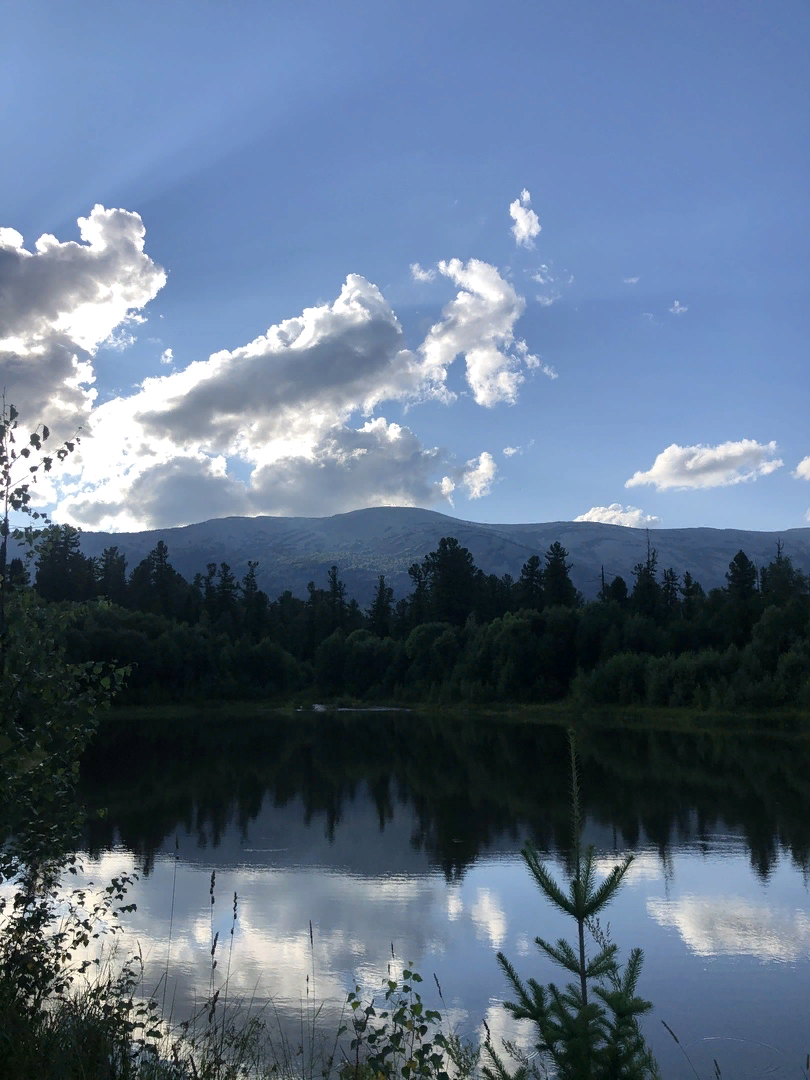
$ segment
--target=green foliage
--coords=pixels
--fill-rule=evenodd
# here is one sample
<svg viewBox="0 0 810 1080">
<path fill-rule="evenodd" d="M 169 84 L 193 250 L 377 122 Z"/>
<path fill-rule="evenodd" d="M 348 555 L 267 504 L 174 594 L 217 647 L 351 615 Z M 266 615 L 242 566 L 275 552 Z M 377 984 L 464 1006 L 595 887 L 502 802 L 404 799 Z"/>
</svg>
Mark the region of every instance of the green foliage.
<svg viewBox="0 0 810 1080">
<path fill-rule="evenodd" d="M 513 1017 L 533 1022 L 537 1035 L 536 1052 L 561 1080 L 632 1080 L 658 1077 L 658 1068 L 641 1034 L 638 1020 L 653 1007 L 636 993 L 643 957 L 641 949 L 633 949 L 623 970 L 617 960 L 618 949 L 601 930 L 599 915 L 615 896 L 634 858 L 630 855 L 612 869 L 603 881 L 596 883 L 594 846 L 582 847 L 582 824 L 575 738 L 570 734 L 570 758 L 572 778 L 572 845 L 569 858 L 570 879 L 567 893 L 553 878 L 530 843 L 525 846 L 522 854 L 531 874 L 547 901 L 576 922 L 577 938 L 574 946 L 562 938 L 553 944 L 537 936 L 538 949 L 575 978 L 562 989 L 552 982 L 545 988 L 532 978 L 524 982 L 504 954 L 499 951 L 498 960 L 516 1000 L 503 1003 Z M 487 1080 L 524 1080 L 530 1068 L 525 1059 L 512 1077 L 490 1040 L 486 1042 L 489 1064 L 482 1069 Z M 586 947 L 586 930 L 599 948 L 595 955 L 589 957 Z"/>
<path fill-rule="evenodd" d="M 802 666 L 810 631 L 810 586 L 778 543 L 775 558 L 759 571 L 742 551 L 729 564 L 727 589 L 713 589 L 708 596 L 688 571 L 680 578 L 670 567 L 659 574 L 657 553 L 648 540 L 647 559 L 635 565 L 632 595 L 621 577 L 604 580 L 597 603 L 584 604 L 571 580 L 567 551 L 557 542 L 525 561 L 518 581 L 483 573 L 455 537 L 446 537 L 409 570 L 413 591 L 397 601 L 380 573 L 368 612 L 347 597 L 337 564 L 325 566 L 325 588 L 310 581 L 305 601 L 287 592 L 272 601 L 258 588 L 257 561 L 249 561 L 241 583 L 229 565 L 212 563 L 189 584 L 172 566 L 163 540 L 126 576 L 126 561 L 114 546 L 94 560 L 82 555 L 78 531 L 45 523 L 38 550 L 37 594 L 58 604 L 74 604 L 73 621 L 64 634 L 71 665 L 122 662 L 134 669 L 121 700 L 129 704 L 289 696 L 306 689 L 322 698 L 448 702 L 555 702 L 569 697 L 585 704 L 737 709 L 805 705 L 810 691 Z M 16 416 L 6 409 L 0 458 L 12 508 L 30 511 L 28 487 L 9 488 L 12 467 L 25 466 L 49 433 L 31 435 L 26 456 L 15 448 Z M 6 599 L 27 582 L 27 564 L 16 556 L 0 577 L 0 628 Z M 80 606 L 100 595 L 113 606 Z M 55 456 L 66 455 L 74 443 L 66 443 Z"/>
<path fill-rule="evenodd" d="M 348 995 L 349 1023 L 340 1029 L 339 1036 L 350 1030 L 349 1054 L 340 1072 L 340 1080 L 377 1080 L 377 1078 L 411 1080 L 449 1080 L 450 1048 L 448 1040 L 439 1027 L 442 1018 L 440 1012 L 425 1007 L 420 991 L 415 988 L 424 981 L 418 973 L 406 968 L 400 980 L 390 977 L 385 981 L 382 1006 L 377 1008 L 373 999 L 364 1005 L 359 985 Z"/>
</svg>

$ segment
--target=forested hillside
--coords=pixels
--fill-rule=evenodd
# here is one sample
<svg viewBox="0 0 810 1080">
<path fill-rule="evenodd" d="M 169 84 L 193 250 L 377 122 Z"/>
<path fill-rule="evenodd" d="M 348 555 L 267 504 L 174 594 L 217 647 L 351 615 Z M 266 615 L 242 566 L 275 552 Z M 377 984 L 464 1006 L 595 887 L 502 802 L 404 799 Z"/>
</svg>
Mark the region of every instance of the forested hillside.
<svg viewBox="0 0 810 1080">
<path fill-rule="evenodd" d="M 300 693 L 331 700 L 345 696 L 370 701 L 559 701 L 568 698 L 588 704 L 642 704 L 724 709 L 810 705 L 810 592 L 807 578 L 777 541 L 770 561 L 760 568 L 740 549 L 729 562 L 723 587 L 708 590 L 690 573 L 663 566 L 651 542 L 627 579 L 603 573 L 597 599 L 586 603 L 574 584 L 569 553 L 558 540 L 525 560 L 517 577 L 484 573 L 457 538 L 447 537 L 408 569 L 409 592 L 397 599 L 383 574 L 379 574 L 371 603 L 363 607 L 349 595 L 336 564 L 321 582 L 309 581 L 306 600 L 286 591 L 273 600 L 259 586 L 256 560 L 239 581 L 228 564 L 212 562 L 189 582 L 172 566 L 168 547 L 162 540 L 132 569 L 114 545 L 92 559 L 81 552 L 79 533 L 69 526 L 52 526 L 45 534 L 36 569 L 36 589 L 45 600 L 66 605 L 105 596 L 107 602 L 84 607 L 70 633 L 70 657 L 135 665 L 123 701 L 160 702 L 211 698 L 289 698 Z M 17 558 L 9 566 L 11 584 L 27 581 L 25 565 Z"/>
<path fill-rule="evenodd" d="M 81 551 L 94 558 L 114 544 L 134 567 L 162 540 L 171 548 L 173 564 L 189 581 L 211 561 L 227 562 L 240 578 L 247 570 L 249 560 L 258 560 L 258 586 L 274 597 L 287 590 L 306 598 L 309 580 L 324 581 L 330 566 L 337 563 L 349 594 L 365 606 L 371 601 L 378 577 L 382 572 L 398 597 L 409 591 L 408 567 L 436 547 L 442 537 L 453 536 L 472 553 L 477 565 L 487 574 L 519 576 L 521 567 L 532 554 L 544 551 L 557 540 L 571 553 L 572 579 L 585 598 L 594 600 L 600 587 L 601 569 L 629 580 L 633 566 L 647 554 L 644 530 L 592 522 L 560 522 L 525 524 L 486 524 L 464 521 L 433 511 L 410 507 L 377 507 L 321 518 L 278 517 L 222 518 L 184 527 L 133 533 L 81 533 Z M 810 573 L 810 528 L 789 529 L 780 534 L 726 529 L 655 529 L 654 538 L 661 565 L 672 566 L 680 576 L 689 570 L 707 589 L 724 585 L 727 565 L 740 548 L 759 566 L 771 560 L 778 538 L 797 567 Z"/>
</svg>

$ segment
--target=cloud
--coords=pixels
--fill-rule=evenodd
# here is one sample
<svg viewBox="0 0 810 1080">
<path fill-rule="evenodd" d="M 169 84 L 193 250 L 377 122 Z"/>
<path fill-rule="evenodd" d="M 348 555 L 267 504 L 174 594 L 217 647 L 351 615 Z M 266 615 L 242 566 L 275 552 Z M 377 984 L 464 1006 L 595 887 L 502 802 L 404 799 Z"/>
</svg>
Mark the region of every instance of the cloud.
<svg viewBox="0 0 810 1080">
<path fill-rule="evenodd" d="M 418 401 L 432 396 L 452 401 L 444 385 L 449 364 L 476 336 L 487 338 L 487 325 L 495 320 L 485 352 L 510 339 L 512 324 L 522 309 L 520 299 L 488 264 L 448 266 L 445 272 L 468 285 L 450 305 L 420 351 L 405 350 L 400 324 L 377 288 L 358 275 L 350 275 L 334 303 L 320 305 L 275 326 L 244 347 L 222 351 L 169 375 L 146 378 L 135 395 L 106 402 L 94 409 L 92 445 L 77 483 L 65 483 L 56 519 L 95 528 L 115 530 L 160 527 L 228 515 L 334 513 L 370 505 L 430 505 L 452 494 L 439 479 L 444 472 L 472 498 L 482 497 L 490 488 L 486 454 L 471 468 L 454 468 L 446 450 L 424 447 L 412 430 L 377 417 L 355 428 L 348 421 L 355 411 L 370 413 L 384 400 Z M 509 368 L 522 362 L 522 353 L 497 359 Z M 249 480 L 234 477 L 233 465 L 247 466 Z M 467 360 L 474 377 L 481 375 L 475 354 Z M 494 400 L 497 386 L 478 397 Z"/>
<path fill-rule="evenodd" d="M 505 456 L 510 457 L 522 453 L 522 447 L 517 447 L 507 446 L 502 451 Z"/>
<path fill-rule="evenodd" d="M 100 347 L 117 351 L 124 351 L 136 343 L 136 337 L 126 329 L 126 324 L 110 333 L 106 339 L 102 342 Z"/>
<path fill-rule="evenodd" d="M 623 278 L 623 283 L 629 285 L 634 285 L 638 283 L 641 277 L 638 276 L 629 277 Z"/>
<path fill-rule="evenodd" d="M 553 380 L 558 379 L 558 374 L 554 368 L 543 361 L 536 355 L 530 353 L 527 345 L 525 341 L 521 340 L 515 343 L 515 351 L 525 365 L 530 370 L 539 370 L 548 377 Z"/>
<path fill-rule="evenodd" d="M 673 443 L 657 456 L 651 469 L 645 472 L 637 471 L 625 484 L 626 488 L 653 484 L 657 490 L 682 489 L 705 489 L 751 481 L 770 474 L 783 465 L 782 460 L 775 457 L 777 446 L 775 442 L 760 444 L 754 440 L 746 439 L 735 442 L 730 441 L 714 446 L 699 445 L 683 447 Z"/>
<path fill-rule="evenodd" d="M 524 188 L 518 198 L 510 204 L 509 213 L 514 222 L 511 231 L 518 246 L 522 246 L 528 249 L 534 248 L 534 238 L 540 233 L 541 228 L 537 214 L 530 209 L 531 199 L 529 191 Z"/>
<path fill-rule="evenodd" d="M 798 479 L 802 479 L 810 481 L 810 455 L 809 455 L 800 461 L 792 475 Z"/>
<path fill-rule="evenodd" d="M 574 275 L 567 270 L 563 269 L 561 278 L 553 267 L 553 263 L 544 263 L 531 275 L 531 279 L 541 285 L 549 287 L 549 291 L 537 295 L 536 300 L 543 307 L 549 307 L 562 298 L 562 294 L 557 287 L 552 289 L 550 287 L 561 283 L 568 288 L 574 284 Z"/>
<path fill-rule="evenodd" d="M 561 294 L 558 292 L 554 292 L 556 293 L 545 295 L 538 294 L 536 298 L 538 303 L 543 307 L 550 307 L 561 298 Z"/>
<path fill-rule="evenodd" d="M 432 269 L 424 270 L 417 261 L 410 265 L 411 274 L 414 280 L 418 282 L 432 282 L 436 276 L 436 270 Z"/>
<path fill-rule="evenodd" d="M 647 912 L 661 925 L 675 927 L 689 949 L 700 956 L 731 955 L 753 956 L 761 960 L 791 962 L 805 957 L 810 949 L 810 919 L 804 911 L 773 907 L 739 896 L 714 896 L 686 895 L 674 901 L 652 898 L 647 900 Z"/>
<path fill-rule="evenodd" d="M 472 258 L 466 264 L 454 259 L 438 263 L 439 272 L 460 287 L 458 294 L 442 311 L 443 320 L 432 327 L 418 351 L 422 361 L 423 377 L 435 387 L 443 387 L 449 367 L 457 355 L 465 355 L 466 377 L 476 403 L 489 407 L 501 402 L 512 404 L 517 400 L 519 388 L 525 378 L 519 369 L 524 362 L 529 368 L 535 364 L 525 342 L 515 340 L 514 327 L 525 308 L 525 301 L 492 265 Z"/>
<path fill-rule="evenodd" d="M 668 310 L 677 316 L 680 316 L 688 311 L 688 307 L 681 305 L 679 301 L 676 299 L 673 304 Z"/>
<path fill-rule="evenodd" d="M 614 503 L 607 506 L 595 506 L 585 513 L 574 518 L 575 522 L 595 522 L 639 528 L 655 527 L 661 525 L 661 518 L 645 514 L 641 509 L 629 505 L 625 507 L 619 503 Z"/>
<path fill-rule="evenodd" d="M 146 305 L 166 283 L 166 273 L 144 253 L 145 230 L 140 215 L 119 209 L 107 209 L 97 204 L 88 217 L 78 219 L 81 242 L 60 242 L 49 233 L 38 237 L 33 254 L 24 247 L 23 238 L 15 229 L 0 229 L 0 377 L 9 397 L 30 423 L 40 422 L 47 407 L 49 424 L 58 436 L 83 423 L 95 400 L 93 357 L 102 343 L 115 348 L 127 347 L 132 336 L 125 329 L 133 314 Z"/>
<path fill-rule="evenodd" d="M 489 495 L 497 470 L 497 466 L 491 454 L 484 450 L 477 459 L 473 459 L 467 462 L 467 466 L 461 476 L 461 483 L 466 487 L 469 499 L 476 499 Z"/>
<path fill-rule="evenodd" d="M 471 918 L 476 928 L 478 937 L 489 938 L 492 948 L 497 950 L 501 948 L 505 940 L 508 926 L 506 917 L 498 898 L 491 889 L 479 887 L 476 894 L 476 899 L 470 910 Z"/>
<path fill-rule="evenodd" d="M 514 332 L 526 302 L 494 266 L 479 260 L 441 262 L 436 270 L 458 289 L 420 345 L 407 349 L 399 321 L 379 289 L 360 275 L 350 274 L 333 302 L 309 307 L 246 344 L 217 352 L 176 372 L 170 347 L 159 356 L 168 371 L 145 379 L 131 395 L 95 401 L 93 352 L 119 338 L 166 281 L 166 273 L 144 253 L 144 227 L 138 214 L 98 207 L 79 223 L 83 242 L 60 244 L 54 237 L 39 238 L 36 255 L 28 253 L 15 229 L 0 232 L 0 375 L 27 422 L 43 418 L 58 432 L 55 417 L 83 423 L 83 443 L 54 481 L 55 520 L 108 530 L 166 527 L 223 515 L 332 513 L 369 505 L 430 505 L 460 490 L 471 499 L 489 493 L 498 468 L 487 450 L 460 467 L 445 448 L 425 446 L 412 429 L 379 416 L 386 401 L 408 408 L 430 399 L 450 404 L 457 396 L 447 386 L 449 368 L 461 357 L 472 398 L 483 407 L 515 402 L 528 370 L 557 376 Z"/>
</svg>

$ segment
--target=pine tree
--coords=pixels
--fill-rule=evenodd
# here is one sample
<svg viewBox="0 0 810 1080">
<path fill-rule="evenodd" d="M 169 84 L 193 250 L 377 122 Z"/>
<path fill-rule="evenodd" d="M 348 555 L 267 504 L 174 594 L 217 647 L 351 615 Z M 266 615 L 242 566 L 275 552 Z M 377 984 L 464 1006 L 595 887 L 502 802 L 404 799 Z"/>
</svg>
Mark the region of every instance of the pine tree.
<svg viewBox="0 0 810 1080">
<path fill-rule="evenodd" d="M 658 615 L 661 608 L 661 590 L 657 580 L 657 551 L 651 545 L 648 529 L 647 534 L 647 556 L 645 562 L 640 562 L 634 566 L 633 571 L 635 582 L 631 597 L 631 604 L 633 609 L 640 614 L 649 618 L 654 618 Z"/>
<path fill-rule="evenodd" d="M 777 553 L 775 558 L 760 571 L 760 588 L 764 605 L 784 606 L 794 597 L 806 595 L 808 591 L 808 580 L 805 574 L 794 567 L 790 556 L 783 555 L 783 542 L 777 539 Z"/>
<path fill-rule="evenodd" d="M 615 603 L 620 607 L 626 607 L 628 600 L 628 589 L 625 579 L 617 575 L 613 579 L 606 587 L 606 599 Z"/>
<path fill-rule="evenodd" d="M 669 568 L 664 571 L 663 580 L 661 587 L 661 598 L 662 606 L 667 618 L 672 618 L 677 614 L 680 603 L 679 576 L 673 568 Z"/>
<path fill-rule="evenodd" d="M 543 571 L 539 556 L 533 555 L 523 565 L 516 587 L 518 608 L 535 609 L 540 610 L 543 605 Z"/>
<path fill-rule="evenodd" d="M 569 552 L 556 540 L 548 549 L 545 554 L 546 565 L 543 574 L 543 599 L 546 606 L 556 606 L 575 607 L 579 605 L 581 598 L 569 576 L 571 565 L 566 563 Z"/>
<path fill-rule="evenodd" d="M 123 605 L 126 598 L 127 583 L 126 576 L 126 558 L 124 554 L 119 552 L 117 545 L 104 549 L 96 565 L 96 587 L 100 594 L 116 604 Z"/>
<path fill-rule="evenodd" d="M 681 595 L 683 599 L 683 614 L 686 619 L 692 619 L 696 614 L 700 605 L 705 598 L 705 592 L 702 586 L 694 580 L 690 572 L 686 571 L 683 578 L 683 582 L 680 588 Z"/>
<path fill-rule="evenodd" d="M 248 560 L 248 569 L 243 577 L 241 585 L 244 630 L 255 641 L 259 640 L 267 628 L 268 618 L 268 595 L 258 588 L 257 575 L 258 561 Z"/>
<path fill-rule="evenodd" d="M 332 565 L 329 570 L 328 575 L 327 601 L 331 622 L 331 632 L 338 628 L 345 627 L 347 618 L 346 588 L 344 582 L 338 578 L 338 566 Z"/>
<path fill-rule="evenodd" d="M 530 842 L 523 848 L 523 858 L 542 893 L 559 910 L 576 920 L 578 935 L 575 947 L 564 939 L 552 944 L 538 937 L 535 944 L 552 960 L 576 979 L 562 990 L 553 983 L 543 988 L 533 978 L 524 983 L 503 953 L 497 959 L 517 1000 L 503 1003 L 514 1018 L 533 1021 L 538 1035 L 536 1050 L 552 1067 L 559 1080 L 639 1080 L 659 1077 L 657 1065 L 641 1034 L 637 1019 L 651 1009 L 652 1005 L 635 994 L 643 959 L 642 949 L 633 949 L 623 971 L 617 961 L 617 947 L 599 927 L 598 916 L 615 896 L 634 858 L 630 854 L 597 885 L 593 845 L 583 849 L 577 758 L 574 734 L 569 733 L 572 780 L 572 848 L 570 854 L 571 879 L 567 895 L 544 865 Z M 526 1080 L 525 1064 L 513 1077 L 489 1040 L 484 1046 L 491 1064 L 483 1069 L 486 1080 Z M 586 948 L 586 930 L 599 948 L 595 956 L 589 958 Z"/>
<path fill-rule="evenodd" d="M 741 549 L 734 557 L 730 563 L 726 578 L 728 583 L 727 590 L 729 597 L 738 602 L 747 602 L 753 598 L 757 590 L 757 570 L 755 565 Z"/>
<path fill-rule="evenodd" d="M 367 612 L 369 623 L 369 629 L 380 638 L 384 638 L 390 635 L 393 604 L 393 589 L 386 585 L 384 575 L 379 575 L 372 603 Z"/>
<path fill-rule="evenodd" d="M 80 551 L 80 531 L 67 524 L 51 526 L 45 530 L 38 551 L 36 590 L 43 599 L 55 601 L 81 601 L 89 598 L 92 594 L 90 579 L 91 562 Z"/>
<path fill-rule="evenodd" d="M 445 537 L 440 539 L 436 550 L 428 554 L 423 561 L 429 589 L 431 617 L 436 620 L 462 626 L 476 605 L 480 572 L 476 566 L 472 554 L 453 537 Z"/>
</svg>

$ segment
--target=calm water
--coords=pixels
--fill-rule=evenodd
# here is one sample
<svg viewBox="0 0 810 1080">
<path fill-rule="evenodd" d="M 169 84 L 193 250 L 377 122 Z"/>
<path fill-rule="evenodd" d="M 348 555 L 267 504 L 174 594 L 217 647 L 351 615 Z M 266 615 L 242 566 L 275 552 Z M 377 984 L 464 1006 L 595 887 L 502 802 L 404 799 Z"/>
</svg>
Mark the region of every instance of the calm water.
<svg viewBox="0 0 810 1080">
<path fill-rule="evenodd" d="M 501 948 L 524 975 L 563 981 L 533 945 L 533 937 L 571 937 L 571 925 L 543 902 L 518 856 L 525 838 L 531 838 L 561 872 L 568 840 L 567 751 L 562 729 L 505 721 L 426 719 L 394 714 L 186 725 L 154 725 L 148 740 L 121 729 L 107 740 L 85 769 L 85 798 L 110 813 L 89 832 L 85 874 L 96 882 L 132 868 L 142 875 L 132 894 L 139 907 L 127 924 L 146 954 L 149 979 L 155 984 L 166 967 L 170 918 L 173 903 L 169 994 L 180 1017 L 208 990 L 211 937 L 210 877 L 216 871 L 213 929 L 220 932 L 219 973 L 227 966 L 233 895 L 239 896 L 230 992 L 273 999 L 281 1015 L 297 1023 L 308 992 L 336 1013 L 354 983 L 375 991 L 391 960 L 412 962 L 425 977 L 426 996 L 434 998 L 433 972 L 440 982 L 452 1021 L 472 1036 L 487 1022 L 494 1035 L 530 1036 L 511 1026 L 499 1003 L 505 990 L 494 956 Z M 656 1004 L 645 1028 L 668 1078 L 694 1075 L 660 1020 L 675 1029 L 702 1077 L 712 1076 L 716 1057 L 726 1077 L 799 1076 L 810 1046 L 810 740 L 786 736 L 681 734 L 601 728 L 580 735 L 586 832 L 606 870 L 627 850 L 637 854 L 628 882 L 609 911 L 612 935 L 624 953 L 637 944 L 646 951 L 640 991 Z"/>
</svg>

